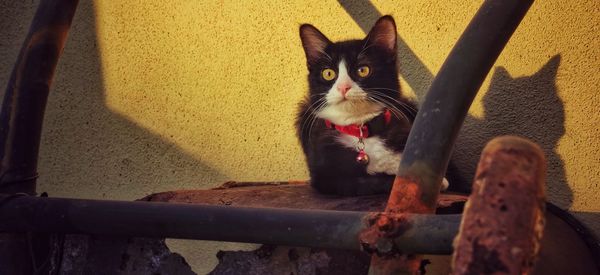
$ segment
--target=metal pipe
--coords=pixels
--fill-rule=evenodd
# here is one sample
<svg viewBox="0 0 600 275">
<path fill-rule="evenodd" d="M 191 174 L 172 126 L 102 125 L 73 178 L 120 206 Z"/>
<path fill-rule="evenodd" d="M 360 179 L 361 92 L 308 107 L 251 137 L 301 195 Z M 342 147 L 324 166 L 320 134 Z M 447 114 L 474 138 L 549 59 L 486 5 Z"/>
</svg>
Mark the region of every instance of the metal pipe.
<svg viewBox="0 0 600 275">
<path fill-rule="evenodd" d="M 40 3 L 18 57 L 6 89 L 0 115 L 0 193 L 13 193 L 22 192 L 34 194 L 37 175 L 37 162 L 43 118 L 47 99 L 57 63 L 64 47 L 67 35 L 79 0 L 44 0 Z"/>
<path fill-rule="evenodd" d="M 495 61 L 534 0 L 486 0 L 482 5 L 451 51 L 434 80 L 417 115 L 407 141 L 386 210 L 392 213 L 434 213 L 438 195 L 455 141 L 463 121 L 478 90 Z M 420 256 L 412 257 L 408 259 L 400 253 L 392 251 L 384 257 L 373 256 L 369 274 L 387 274 L 394 273 L 417 274 L 420 266 Z M 379 230 L 374 227 L 368 230 Z"/>
<path fill-rule="evenodd" d="M 411 129 L 399 168 L 398 173 L 401 177 L 418 181 L 422 187 L 421 199 L 430 209 L 434 209 L 441 182 L 447 166 L 455 141 L 468 110 L 479 88 L 505 45 L 533 2 L 533 0 L 487 0 L 482 5 L 450 53 L 433 82 Z"/>
<path fill-rule="evenodd" d="M 30 196 L 0 195 L 0 232 L 36 232 L 74 234 L 92 234 L 165 238 L 175 238 L 209 240 L 345 249 L 359 250 L 363 248 L 358 236 L 375 218 L 385 214 L 369 212 L 283 209 L 271 208 L 253 208 L 139 201 L 133 202 L 32 197 Z M 458 230 L 461 215 L 390 215 L 389 219 L 395 219 L 402 223 L 403 231 L 387 238 L 388 244 L 410 253 L 448 254 L 452 252 L 451 243 Z"/>
<path fill-rule="evenodd" d="M 0 193 L 22 193 L 35 194 L 36 190 L 37 167 L 38 155 L 44 112 L 53 76 L 59 57 L 63 50 L 69 29 L 79 0 L 42 0 L 40 2 L 10 77 L 6 90 L 0 113 Z M 1 234 L 0 239 L 0 274 L 32 274 L 45 273 L 47 268 L 40 259 L 45 258 L 49 251 L 48 239 L 43 236 L 27 236 L 23 234 Z M 35 266 L 40 262 L 42 266 Z"/>
<path fill-rule="evenodd" d="M 530 274 L 539 252 L 545 221 L 545 184 L 546 162 L 542 149 L 536 144 L 528 140 L 512 136 L 494 138 L 485 147 L 481 155 L 473 185 L 473 191 L 465 207 L 459 235 L 456 239 L 452 263 L 454 275 L 473 274 L 493 274 L 497 273 L 514 274 Z"/>
</svg>

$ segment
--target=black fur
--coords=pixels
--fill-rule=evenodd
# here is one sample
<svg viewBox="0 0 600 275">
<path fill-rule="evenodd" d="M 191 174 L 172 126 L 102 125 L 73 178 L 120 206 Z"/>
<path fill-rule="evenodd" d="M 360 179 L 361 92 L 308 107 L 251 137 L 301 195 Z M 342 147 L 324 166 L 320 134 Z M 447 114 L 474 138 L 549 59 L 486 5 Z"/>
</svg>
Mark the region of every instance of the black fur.
<svg viewBox="0 0 600 275">
<path fill-rule="evenodd" d="M 416 113 L 416 105 L 401 96 L 396 61 L 396 30 L 394 21 L 389 15 L 379 19 L 365 39 L 332 43 L 312 25 L 301 25 L 300 32 L 307 58 L 309 90 L 309 94 L 300 104 L 300 108 L 296 123 L 297 133 L 306 157 L 312 186 L 322 193 L 346 195 L 358 195 L 388 192 L 395 176 L 386 174 L 368 175 L 365 166 L 356 162 L 357 151 L 343 146 L 335 139 L 340 134 L 337 130 L 326 127 L 324 120 L 314 117 L 315 104 L 331 87 L 334 81 L 326 81 L 320 76 L 323 68 L 331 68 L 336 71 L 341 58 L 345 60 L 351 78 L 370 95 L 388 104 L 387 108 L 395 112 L 390 123 L 381 127 L 373 127 L 372 136 L 380 136 L 385 142 L 386 146 L 396 152 L 402 152 Z M 387 35 L 393 35 L 393 48 L 383 46 L 375 37 L 379 36 L 387 23 Z M 367 64 L 371 69 L 370 77 L 362 79 L 356 75 L 356 68 Z M 323 49 L 310 48 L 316 45 L 325 45 Z M 386 88 L 375 90 L 383 95 L 374 93 L 370 88 Z M 315 37 L 325 44 L 314 43 Z M 393 26 L 392 34 L 389 23 Z M 366 48 L 362 55 L 358 54 Z"/>
</svg>

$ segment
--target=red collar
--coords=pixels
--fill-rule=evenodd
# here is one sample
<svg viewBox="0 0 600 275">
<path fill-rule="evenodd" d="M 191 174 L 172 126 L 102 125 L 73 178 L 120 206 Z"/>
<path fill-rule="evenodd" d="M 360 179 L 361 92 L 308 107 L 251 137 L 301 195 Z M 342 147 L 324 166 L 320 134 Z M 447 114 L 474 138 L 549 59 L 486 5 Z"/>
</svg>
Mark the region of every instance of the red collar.
<svg viewBox="0 0 600 275">
<path fill-rule="evenodd" d="M 325 120 L 326 128 L 334 128 L 338 131 L 352 136 L 360 138 L 361 136 L 361 125 L 354 124 L 343 126 L 333 124 L 330 120 Z M 369 128 L 366 124 L 362 124 L 362 138 L 366 138 L 370 136 Z M 391 120 L 391 112 L 386 109 L 383 114 L 384 117 L 385 125 L 389 124 Z"/>
</svg>

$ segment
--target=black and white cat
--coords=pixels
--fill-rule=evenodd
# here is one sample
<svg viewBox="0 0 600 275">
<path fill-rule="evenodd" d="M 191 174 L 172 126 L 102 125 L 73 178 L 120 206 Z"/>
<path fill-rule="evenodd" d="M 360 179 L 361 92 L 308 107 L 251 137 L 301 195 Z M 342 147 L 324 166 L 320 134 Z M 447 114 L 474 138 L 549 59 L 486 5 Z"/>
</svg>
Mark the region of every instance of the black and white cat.
<svg viewBox="0 0 600 275">
<path fill-rule="evenodd" d="M 352 40 L 333 43 L 314 26 L 305 24 L 300 27 L 300 35 L 307 60 L 309 89 L 309 94 L 300 104 L 300 110 L 296 121 L 297 133 L 307 160 L 312 186 L 322 193 L 346 195 L 355 195 L 387 192 L 391 188 L 411 126 L 417 111 L 415 104 L 402 96 L 398 80 L 396 40 L 396 26 L 392 16 L 384 16 L 379 19 L 363 40 Z"/>
</svg>

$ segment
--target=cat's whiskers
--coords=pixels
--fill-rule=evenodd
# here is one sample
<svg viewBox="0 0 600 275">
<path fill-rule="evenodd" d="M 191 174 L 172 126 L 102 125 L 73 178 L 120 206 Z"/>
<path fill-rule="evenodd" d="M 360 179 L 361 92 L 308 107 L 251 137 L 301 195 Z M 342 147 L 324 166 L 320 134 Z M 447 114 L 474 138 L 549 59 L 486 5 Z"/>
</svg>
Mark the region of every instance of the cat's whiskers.
<svg viewBox="0 0 600 275">
<path fill-rule="evenodd" d="M 320 93 L 309 95 L 309 97 L 314 97 L 321 96 L 321 97 L 327 94 L 327 92 L 322 92 L 324 93 Z"/>
<path fill-rule="evenodd" d="M 357 58 L 359 58 L 363 55 L 365 54 L 366 50 L 375 45 L 376 44 L 372 44 L 362 49 L 357 56 Z"/>
<path fill-rule="evenodd" d="M 365 38 L 365 42 L 362 47 L 360 52 L 357 56 L 357 58 L 360 58 L 363 53 L 365 49 L 366 46 L 367 48 L 367 45 L 370 39 L 371 35 L 367 35 L 366 40 Z"/>
<path fill-rule="evenodd" d="M 382 93 L 376 90 L 386 90 L 394 92 L 399 94 L 399 91 L 394 89 L 379 87 L 375 87 L 373 88 L 369 88 L 370 91 L 378 93 L 384 96 L 393 100 L 399 104 L 409 109 L 414 112 L 418 111 L 417 110 L 416 108 L 411 105 L 401 101 L 388 95 Z"/>
<path fill-rule="evenodd" d="M 318 118 L 316 114 L 316 113 L 320 112 L 326 105 L 327 103 L 328 102 L 324 101 L 316 107 L 313 111 L 314 114 L 308 129 L 308 141 L 310 144 L 312 136 L 313 135 L 311 135 L 314 124 Z"/>
<path fill-rule="evenodd" d="M 409 120 L 410 120 L 406 114 L 401 110 L 393 104 L 386 99 L 375 95 L 374 98 L 376 98 L 379 102 L 383 104 L 395 114 L 396 118 L 397 118 L 400 120 L 404 119 Z"/>
<path fill-rule="evenodd" d="M 381 105 L 385 108 L 390 109 L 391 113 L 399 120 L 401 120 L 400 116 L 398 115 L 398 111 L 394 107 L 389 105 L 388 103 L 384 102 L 381 101 L 381 100 L 374 97 L 373 97 L 368 98 L 372 101 L 377 103 Z"/>
<path fill-rule="evenodd" d="M 307 108 L 306 117 L 301 128 L 301 132 L 304 133 L 306 125 L 307 126 L 309 126 L 309 132 L 311 127 L 312 122 L 317 119 L 317 114 L 327 102 L 324 98 L 322 98 L 316 101 Z"/>
<path fill-rule="evenodd" d="M 325 56 L 325 58 L 326 56 L 328 60 L 332 62 L 333 61 L 332 57 L 325 52 L 326 51 L 321 50 L 317 51 L 319 52 Z"/>
<path fill-rule="evenodd" d="M 305 128 L 307 125 L 307 123 L 310 124 L 311 115 L 313 117 L 311 118 L 316 118 L 316 113 L 315 108 L 312 108 L 316 105 L 317 107 L 322 105 L 322 104 L 327 101 L 323 98 L 321 98 L 311 104 L 307 109 L 307 110 L 303 116 L 307 116 L 306 117 L 303 121 L 300 132 L 303 136 Z"/>
<path fill-rule="evenodd" d="M 380 88 L 369 88 L 369 91 L 374 94 L 387 98 L 397 103 L 398 104 L 408 112 L 415 114 L 416 114 L 417 110 L 412 106 L 411 105 L 401 101 L 397 99 L 378 91 L 377 90 L 377 89 L 381 89 L 385 90 L 396 91 L 392 89 Z"/>
<path fill-rule="evenodd" d="M 370 99 L 382 105 L 390 110 L 395 117 L 399 120 L 400 120 L 404 119 L 409 120 L 407 116 L 400 110 L 395 106 L 383 98 L 379 98 L 375 95 L 370 95 Z"/>
</svg>

